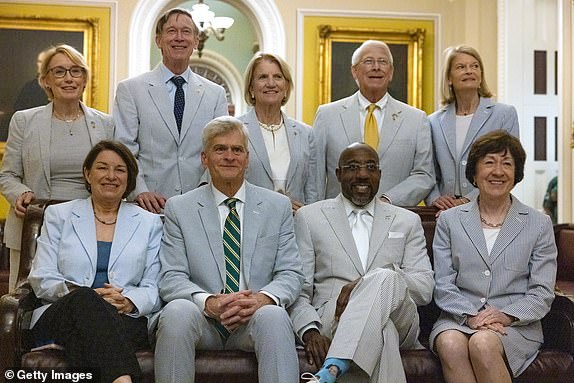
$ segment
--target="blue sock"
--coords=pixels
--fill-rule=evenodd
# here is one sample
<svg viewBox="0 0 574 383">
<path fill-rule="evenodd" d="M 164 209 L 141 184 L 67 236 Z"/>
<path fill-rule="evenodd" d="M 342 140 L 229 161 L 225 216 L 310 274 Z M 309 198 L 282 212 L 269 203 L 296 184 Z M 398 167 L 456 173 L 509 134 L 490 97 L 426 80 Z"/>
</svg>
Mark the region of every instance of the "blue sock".
<svg viewBox="0 0 574 383">
<path fill-rule="evenodd" d="M 315 375 L 319 378 L 321 383 L 334 383 L 336 379 L 342 375 L 347 372 L 350 366 L 350 361 L 345 359 L 331 358 L 327 358 L 324 363 L 322 367 Z M 329 366 L 333 366 L 337 367 L 338 371 L 337 376 L 333 375 L 329 370 Z"/>
</svg>

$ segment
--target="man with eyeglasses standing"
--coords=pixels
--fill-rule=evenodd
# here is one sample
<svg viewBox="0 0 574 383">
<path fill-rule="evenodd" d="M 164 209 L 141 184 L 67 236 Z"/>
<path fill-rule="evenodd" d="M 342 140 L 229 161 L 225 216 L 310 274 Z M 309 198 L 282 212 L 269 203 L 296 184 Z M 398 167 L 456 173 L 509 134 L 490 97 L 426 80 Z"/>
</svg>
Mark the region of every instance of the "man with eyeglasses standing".
<svg viewBox="0 0 574 383">
<path fill-rule="evenodd" d="M 136 188 L 130 197 L 136 200 L 141 207 L 149 211 L 160 213 L 163 209 L 167 198 L 184 193 L 197 187 L 203 179 L 204 173 L 200 160 L 201 144 L 201 133 L 204 126 L 214 118 L 228 114 L 225 92 L 222 87 L 192 72 L 189 66 L 190 58 L 199 41 L 199 31 L 189 11 L 181 8 L 167 10 L 156 22 L 155 41 L 162 54 L 162 61 L 151 71 L 118 83 L 113 113 L 116 129 L 114 137 L 129 147 L 138 160 L 140 172 L 138 176 Z"/>
<path fill-rule="evenodd" d="M 356 93 L 348 97 L 319 107 L 313 126 L 317 138 L 319 182 L 318 189 L 320 194 L 327 198 L 334 198 L 340 191 L 335 174 L 339 153 L 348 145 L 354 142 L 362 141 L 370 145 L 377 151 L 382 174 L 377 194 L 386 201 L 399 206 L 414 206 L 426 197 L 435 183 L 431 138 L 429 123 L 425 113 L 393 98 L 387 91 L 393 76 L 393 58 L 389 47 L 382 41 L 367 40 L 353 53 L 351 71 L 359 89 Z"/>
<path fill-rule="evenodd" d="M 365 143 L 354 143 L 343 150 L 335 170 L 342 192 L 335 198 L 317 202 L 300 208 L 295 217 L 295 234 L 302 259 L 305 279 L 301 295 L 289 309 L 294 329 L 304 345 L 308 361 L 316 366 L 318 371 L 314 374 L 304 373 L 302 378 L 312 382 L 331 383 L 348 371 L 361 376 L 360 381 L 401 383 L 406 381 L 400 356 L 399 349 L 423 348 L 418 341 L 419 325 L 417 306 L 430 303 L 434 286 L 433 273 L 426 249 L 424 233 L 419 216 L 405 209 L 383 202 L 376 197 L 381 175 L 377 151 Z"/>
</svg>

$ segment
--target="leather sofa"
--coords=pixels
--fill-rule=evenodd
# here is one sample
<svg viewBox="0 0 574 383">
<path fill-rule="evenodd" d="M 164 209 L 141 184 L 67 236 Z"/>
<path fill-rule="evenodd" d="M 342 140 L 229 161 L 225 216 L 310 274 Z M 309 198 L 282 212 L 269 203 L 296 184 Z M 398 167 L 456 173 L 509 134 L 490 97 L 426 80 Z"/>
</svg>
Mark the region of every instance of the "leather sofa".
<svg viewBox="0 0 574 383">
<path fill-rule="evenodd" d="M 558 250 L 558 263 L 559 267 L 557 272 L 556 283 L 556 287 L 559 292 L 570 297 L 574 297 L 574 224 L 568 224 L 558 224 L 554 226 L 555 237 Z"/>
<path fill-rule="evenodd" d="M 48 350 L 30 352 L 30 333 L 25 329 L 29 319 L 31 310 L 40 304 L 25 280 L 35 252 L 36 241 L 42 224 L 43 208 L 55 201 L 37 201 L 29 207 L 24 224 L 19 281 L 17 291 L 13 294 L 3 296 L 0 301 L 0 372 L 8 368 L 22 367 L 33 368 L 64 367 L 65 363 L 62 351 Z M 515 382 L 526 383 L 554 383 L 574 382 L 574 303 L 566 297 L 557 296 L 550 312 L 543 320 L 545 343 L 538 357 Z M 196 357 L 196 382 L 207 383 L 223 382 L 230 383 L 257 382 L 257 362 L 253 353 L 240 351 L 198 351 Z M 440 364 L 436 356 L 427 350 L 401 351 L 402 359 L 409 383 L 438 383 L 443 382 Z M 411 209 L 419 214 L 422 220 L 430 256 L 432 257 L 432 238 L 434 234 L 435 218 L 435 209 L 428 207 L 415 207 Z M 419 308 L 421 323 L 421 342 L 428 346 L 428 334 L 440 311 L 432 304 Z M 148 350 L 137 353 L 144 374 L 144 382 L 153 382 L 153 351 Z M 299 349 L 300 372 L 314 372 L 316 368 L 307 363 L 304 357 L 304 351 Z M 560 251 L 574 258 L 574 246 L 564 247 L 559 246 Z M 4 374 L 0 373 L 0 382 L 5 380 Z"/>
</svg>

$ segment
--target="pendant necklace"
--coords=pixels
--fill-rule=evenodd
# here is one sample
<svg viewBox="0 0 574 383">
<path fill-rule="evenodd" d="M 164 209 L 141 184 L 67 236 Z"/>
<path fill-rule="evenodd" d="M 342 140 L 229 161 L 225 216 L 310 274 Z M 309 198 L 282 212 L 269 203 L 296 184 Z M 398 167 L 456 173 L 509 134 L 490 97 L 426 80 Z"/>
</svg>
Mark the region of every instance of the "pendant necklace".
<svg viewBox="0 0 574 383">
<path fill-rule="evenodd" d="M 58 119 L 66 123 L 68 126 L 69 135 L 72 136 L 73 134 L 73 124 L 80 116 L 80 111 L 73 117 L 69 119 L 66 118 L 62 116 L 54 109 L 53 112 L 54 116 Z"/>
</svg>

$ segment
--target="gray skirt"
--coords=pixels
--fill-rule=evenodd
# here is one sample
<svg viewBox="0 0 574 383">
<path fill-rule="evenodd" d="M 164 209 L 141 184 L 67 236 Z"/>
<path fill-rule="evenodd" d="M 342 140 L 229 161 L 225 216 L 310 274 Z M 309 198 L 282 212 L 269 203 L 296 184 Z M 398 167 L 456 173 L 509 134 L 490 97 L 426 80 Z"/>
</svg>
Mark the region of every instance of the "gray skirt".
<svg viewBox="0 0 574 383">
<path fill-rule="evenodd" d="M 513 376 L 517 377 L 529 366 L 536 357 L 543 342 L 542 329 L 540 321 L 537 321 L 524 326 L 511 326 L 506 328 L 507 335 L 497 334 L 501 340 L 506 356 L 509 365 Z M 430 349 L 436 353 L 434 343 L 440 333 L 447 330 L 457 330 L 466 334 L 472 334 L 480 330 L 474 330 L 465 325 L 461 325 L 448 313 L 442 312 L 438 320 L 436 321 L 430 334 Z"/>
</svg>

